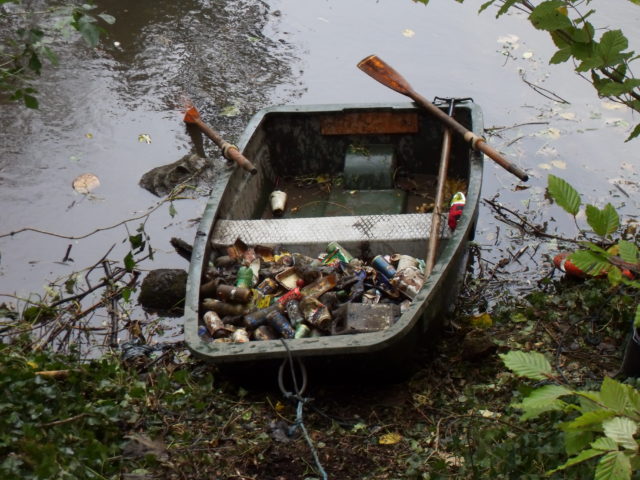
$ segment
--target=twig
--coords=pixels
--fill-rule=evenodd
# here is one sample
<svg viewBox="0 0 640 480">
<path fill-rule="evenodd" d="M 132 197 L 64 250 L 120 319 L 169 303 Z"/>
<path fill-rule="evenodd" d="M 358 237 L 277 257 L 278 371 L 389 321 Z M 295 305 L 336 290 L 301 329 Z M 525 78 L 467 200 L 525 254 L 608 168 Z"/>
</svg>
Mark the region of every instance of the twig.
<svg viewBox="0 0 640 480">
<path fill-rule="evenodd" d="M 498 132 L 511 129 L 529 125 L 547 125 L 550 123 L 547 121 L 541 121 L 537 122 L 527 122 L 523 123 L 515 124 L 511 126 L 504 126 L 494 127 L 484 128 L 485 132 L 492 133 Z"/>
<path fill-rule="evenodd" d="M 54 421 L 42 424 L 39 425 L 40 428 L 44 428 L 49 427 L 56 426 L 72 422 L 89 415 L 88 413 L 82 413 L 65 419 Z"/>
<path fill-rule="evenodd" d="M 531 235 L 547 238 L 555 239 L 566 242 L 576 244 L 582 243 L 578 240 L 548 233 L 542 230 L 541 227 L 531 224 L 528 220 L 518 213 L 494 201 L 486 198 L 482 200 L 494 209 L 495 213 L 499 215 L 501 220 L 508 224 L 518 228 L 525 233 Z M 519 224 L 507 217 L 503 212 L 506 212 L 512 215 L 520 222 Z"/>
<path fill-rule="evenodd" d="M 555 101 L 559 103 L 566 104 L 571 104 L 553 92 L 543 87 L 534 84 L 526 80 L 524 73 L 521 73 L 521 78 L 524 83 L 530 87 L 537 93 L 550 100 Z"/>
<path fill-rule="evenodd" d="M 117 296 L 112 294 L 109 303 L 106 304 L 107 311 L 111 319 L 110 347 L 115 348 L 117 345 L 117 335 L 119 319 L 118 314 L 118 307 Z M 104 260 L 102 264 L 106 275 L 107 291 L 112 293 L 115 288 L 115 283 L 112 279 L 113 274 L 108 261 Z"/>
</svg>

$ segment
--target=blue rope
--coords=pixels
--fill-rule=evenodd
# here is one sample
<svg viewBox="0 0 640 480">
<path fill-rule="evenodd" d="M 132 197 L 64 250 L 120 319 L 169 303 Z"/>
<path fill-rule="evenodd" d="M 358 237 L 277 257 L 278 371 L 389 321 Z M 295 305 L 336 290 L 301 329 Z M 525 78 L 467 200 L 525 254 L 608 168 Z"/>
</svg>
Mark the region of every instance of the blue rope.
<svg viewBox="0 0 640 480">
<path fill-rule="evenodd" d="M 279 370 L 279 376 L 278 380 L 281 391 L 286 399 L 296 398 L 298 402 L 296 412 L 296 422 L 289 428 L 288 435 L 293 435 L 298 428 L 300 428 L 310 449 L 318 471 L 321 475 L 323 480 L 328 480 L 328 476 L 321 463 L 319 457 L 318 452 L 313 443 L 303 422 L 303 405 L 311 399 L 301 396 L 307 385 L 306 369 L 299 358 L 298 360 L 302 374 L 302 388 L 299 390 L 295 372 L 292 353 L 285 341 L 282 338 L 281 340 L 287 351 L 288 355 L 283 362 Z M 289 362 L 293 382 L 296 393 L 288 392 L 284 387 L 283 376 L 284 368 L 287 362 Z"/>
</svg>

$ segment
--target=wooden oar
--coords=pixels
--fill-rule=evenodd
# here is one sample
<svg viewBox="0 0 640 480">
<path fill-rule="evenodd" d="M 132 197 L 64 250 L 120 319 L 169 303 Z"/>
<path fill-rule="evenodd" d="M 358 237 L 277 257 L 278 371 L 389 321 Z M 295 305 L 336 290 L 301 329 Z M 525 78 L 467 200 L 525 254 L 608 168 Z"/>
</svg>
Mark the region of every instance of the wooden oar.
<svg viewBox="0 0 640 480">
<path fill-rule="evenodd" d="M 257 169 L 239 150 L 236 146 L 225 141 L 221 136 L 202 121 L 199 113 L 195 107 L 191 106 L 186 112 L 183 120 L 186 123 L 195 125 L 221 149 L 224 157 L 235 162 L 244 169 L 252 174 L 257 174 Z"/>
<path fill-rule="evenodd" d="M 429 276 L 435 264 L 440 234 L 442 207 L 447 176 L 451 147 L 451 129 L 445 126 L 442 143 L 440 162 L 439 168 L 434 210 L 431 219 L 431 228 L 427 251 L 425 271 L 426 275 Z M 450 99 L 448 112 L 448 116 L 452 116 L 454 111 L 455 99 Z"/>
<path fill-rule="evenodd" d="M 359 62 L 357 67 L 382 84 L 410 98 L 433 115 L 444 124 L 463 137 L 474 149 L 482 152 L 508 171 L 523 181 L 528 181 L 528 175 L 518 167 L 508 161 L 496 150 L 487 144 L 485 140 L 467 129 L 451 117 L 442 111 L 425 98 L 416 92 L 404 78 L 395 70 L 375 55 L 370 55 Z"/>
</svg>

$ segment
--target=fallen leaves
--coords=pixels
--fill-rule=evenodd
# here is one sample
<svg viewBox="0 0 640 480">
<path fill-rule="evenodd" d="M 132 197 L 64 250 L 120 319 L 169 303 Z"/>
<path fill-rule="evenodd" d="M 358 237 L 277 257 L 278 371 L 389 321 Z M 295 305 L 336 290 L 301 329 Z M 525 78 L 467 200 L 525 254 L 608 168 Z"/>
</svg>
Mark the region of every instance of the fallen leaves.
<svg viewBox="0 0 640 480">
<path fill-rule="evenodd" d="M 379 438 L 378 443 L 381 445 L 391 445 L 399 443 L 402 439 L 402 435 L 398 433 L 388 433 L 383 435 Z"/>
<path fill-rule="evenodd" d="M 72 185 L 75 191 L 82 194 L 88 194 L 95 189 L 100 186 L 100 182 L 97 176 L 93 174 L 89 173 L 84 174 L 80 175 L 73 180 Z"/>
</svg>

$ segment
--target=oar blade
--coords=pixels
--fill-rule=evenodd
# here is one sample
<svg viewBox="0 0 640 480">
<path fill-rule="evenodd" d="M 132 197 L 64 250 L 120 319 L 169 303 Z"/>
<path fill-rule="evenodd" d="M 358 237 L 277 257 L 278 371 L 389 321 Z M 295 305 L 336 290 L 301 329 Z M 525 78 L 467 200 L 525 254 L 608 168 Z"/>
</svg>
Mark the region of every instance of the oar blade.
<svg viewBox="0 0 640 480">
<path fill-rule="evenodd" d="M 375 55 L 371 55 L 361 60 L 357 65 L 357 67 L 376 80 L 386 86 L 404 95 L 412 96 L 412 89 L 407 81 L 400 74 L 378 57 Z"/>
<path fill-rule="evenodd" d="M 184 122 L 192 124 L 197 122 L 200 118 L 200 114 L 194 106 L 190 106 L 192 107 L 188 108 L 183 119 Z"/>
</svg>

